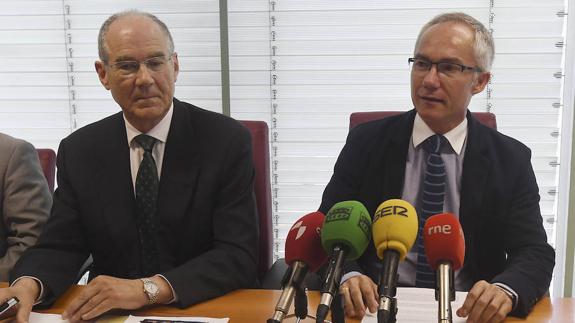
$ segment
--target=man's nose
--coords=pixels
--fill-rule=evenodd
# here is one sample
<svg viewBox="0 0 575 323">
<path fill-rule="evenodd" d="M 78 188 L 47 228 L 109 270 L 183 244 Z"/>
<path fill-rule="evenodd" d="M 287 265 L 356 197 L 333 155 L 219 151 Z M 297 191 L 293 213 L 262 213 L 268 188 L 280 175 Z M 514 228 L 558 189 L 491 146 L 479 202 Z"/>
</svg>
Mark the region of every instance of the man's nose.
<svg viewBox="0 0 575 323">
<path fill-rule="evenodd" d="M 154 80 L 151 72 L 146 65 L 146 64 L 141 63 L 138 70 L 136 74 L 136 84 L 139 86 L 148 86 L 154 83 Z"/>
<path fill-rule="evenodd" d="M 430 88 L 437 88 L 440 86 L 440 82 L 436 64 L 433 64 L 430 69 L 430 70 L 425 73 L 423 80 L 423 86 Z"/>
</svg>

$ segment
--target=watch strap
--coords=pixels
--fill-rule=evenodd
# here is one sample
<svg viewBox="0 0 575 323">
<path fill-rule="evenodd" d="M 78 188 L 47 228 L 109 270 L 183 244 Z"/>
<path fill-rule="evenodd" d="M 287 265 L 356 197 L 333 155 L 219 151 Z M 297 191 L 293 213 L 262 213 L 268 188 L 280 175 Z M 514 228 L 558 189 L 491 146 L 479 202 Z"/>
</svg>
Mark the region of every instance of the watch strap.
<svg viewBox="0 0 575 323">
<path fill-rule="evenodd" d="M 158 298 L 159 290 L 157 284 L 150 279 L 148 278 L 143 278 L 139 279 L 143 282 L 143 290 L 146 295 L 147 295 L 148 299 L 148 305 L 152 305 L 156 303 Z M 155 293 L 152 292 L 147 288 L 151 285 L 155 287 Z"/>
</svg>

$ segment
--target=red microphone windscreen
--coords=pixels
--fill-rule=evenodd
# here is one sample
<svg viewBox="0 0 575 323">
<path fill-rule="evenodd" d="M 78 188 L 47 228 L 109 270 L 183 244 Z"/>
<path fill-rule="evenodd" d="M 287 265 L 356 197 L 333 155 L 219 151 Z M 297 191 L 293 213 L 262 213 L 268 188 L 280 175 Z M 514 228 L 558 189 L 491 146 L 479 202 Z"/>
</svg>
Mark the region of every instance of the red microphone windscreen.
<svg viewBox="0 0 575 323">
<path fill-rule="evenodd" d="M 463 231 L 457 218 L 453 214 L 446 213 L 434 215 L 428 218 L 424 226 L 423 237 L 425 250 L 429 265 L 435 270 L 441 261 L 449 261 L 455 271 L 459 269 L 463 266 L 465 251 L 465 241 Z"/>
<path fill-rule="evenodd" d="M 292 226 L 287 236 L 285 246 L 285 261 L 289 266 L 295 261 L 301 261 L 306 264 L 311 272 L 315 272 L 324 264 L 327 259 L 327 255 L 322 247 L 320 234 L 325 215 L 320 212 L 313 212 L 302 217 Z"/>
</svg>

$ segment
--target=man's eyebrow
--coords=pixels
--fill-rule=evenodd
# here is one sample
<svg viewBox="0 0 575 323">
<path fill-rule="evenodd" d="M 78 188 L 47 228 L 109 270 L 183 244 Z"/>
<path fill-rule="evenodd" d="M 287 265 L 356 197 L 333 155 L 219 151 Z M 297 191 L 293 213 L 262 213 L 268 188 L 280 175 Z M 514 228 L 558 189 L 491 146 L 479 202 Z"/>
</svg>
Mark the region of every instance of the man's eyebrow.
<svg viewBox="0 0 575 323">
<path fill-rule="evenodd" d="M 138 60 L 131 56 L 123 55 L 125 56 L 120 56 L 116 58 L 114 62 L 134 61 L 138 61 Z M 157 57 L 164 57 L 166 56 L 164 52 L 155 52 L 146 57 L 146 59 Z"/>
<path fill-rule="evenodd" d="M 129 56 L 121 56 L 117 57 L 114 61 L 114 63 L 120 62 L 133 61 L 137 61 L 137 60 Z"/>
<path fill-rule="evenodd" d="M 463 64 L 463 63 L 460 59 L 453 57 L 449 58 L 448 56 L 448 58 L 444 58 L 433 62 L 443 62 L 450 63 Z M 432 62 L 431 61 L 427 56 L 419 54 L 417 54 L 413 57 L 415 58 L 424 60 L 428 61 Z"/>
<path fill-rule="evenodd" d="M 442 59 L 438 62 L 445 62 L 450 63 L 463 64 L 462 60 L 461 60 L 457 58 L 444 58 L 446 59 Z"/>
</svg>

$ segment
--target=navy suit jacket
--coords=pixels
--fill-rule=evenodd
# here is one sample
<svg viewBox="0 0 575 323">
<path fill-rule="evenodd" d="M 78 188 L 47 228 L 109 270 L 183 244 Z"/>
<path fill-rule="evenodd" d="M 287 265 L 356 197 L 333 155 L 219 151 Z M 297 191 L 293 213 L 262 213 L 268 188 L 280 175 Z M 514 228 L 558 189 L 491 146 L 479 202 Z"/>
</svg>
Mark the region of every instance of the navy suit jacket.
<svg viewBox="0 0 575 323">
<path fill-rule="evenodd" d="M 526 316 L 537 301 L 548 289 L 554 265 L 555 253 L 547 242 L 539 207 L 539 195 L 535 177 L 530 161 L 531 152 L 525 145 L 481 124 L 468 112 L 468 134 L 462 174 L 459 218 L 465 235 L 466 249 L 464 268 L 475 282 L 481 280 L 504 283 L 518 293 L 519 301 L 511 315 Z M 337 202 L 345 200 L 357 200 L 363 203 L 372 216 L 381 202 L 394 198 L 400 198 L 403 188 L 406 160 L 416 112 L 412 110 L 399 115 L 362 124 L 351 130 L 334 168 L 334 173 L 324 192 L 320 211 L 325 212 Z M 348 263 L 346 272 L 355 270 L 365 273 L 377 283 L 379 274 L 374 262 L 375 249 L 372 242 L 364 254 L 357 262 Z"/>
<path fill-rule="evenodd" d="M 248 130 L 232 119 L 174 99 L 173 115 L 165 149 L 160 182 L 157 218 L 161 272 L 172 285 L 178 297 L 177 305 L 182 307 L 221 295 L 235 289 L 252 287 L 256 280 L 258 232 L 255 203 L 253 192 L 254 169 L 251 150 L 251 138 Z M 94 261 L 89 278 L 102 274 L 123 278 L 141 278 L 138 235 L 135 219 L 135 200 L 130 168 L 129 148 L 123 116 L 121 112 L 75 131 L 61 142 L 57 157 L 58 175 L 58 188 L 55 193 L 51 217 L 38 243 L 21 258 L 11 275 L 11 280 L 27 275 L 39 278 L 49 290 L 45 303 L 50 303 L 74 283 L 79 269 L 90 253 Z"/>
</svg>

